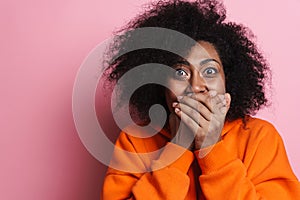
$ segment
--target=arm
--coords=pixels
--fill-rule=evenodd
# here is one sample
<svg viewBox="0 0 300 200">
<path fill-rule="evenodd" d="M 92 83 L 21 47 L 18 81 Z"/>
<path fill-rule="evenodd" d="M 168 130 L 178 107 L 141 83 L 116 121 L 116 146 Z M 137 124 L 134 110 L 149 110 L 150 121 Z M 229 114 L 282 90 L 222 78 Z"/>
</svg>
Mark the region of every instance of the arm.
<svg viewBox="0 0 300 200">
<path fill-rule="evenodd" d="M 106 175 L 104 182 L 102 196 L 102 200 L 127 199 L 145 200 L 149 199 L 153 200 L 158 199 L 184 199 L 189 189 L 189 177 L 187 176 L 187 172 L 194 158 L 193 153 L 177 145 L 170 143 L 169 142 L 165 148 L 156 160 L 150 162 L 150 165 L 147 172 L 139 174 L 121 171 L 115 169 L 109 168 Z M 136 152 L 139 147 L 138 143 L 130 139 L 126 134 L 122 133 L 117 141 L 116 145 L 127 151 Z M 181 155 L 176 161 L 169 164 L 168 159 L 178 153 L 180 151 Z M 123 155 L 118 161 L 128 161 Z M 148 163 L 145 161 L 140 160 L 134 161 L 130 163 L 139 162 Z M 116 159 L 119 155 L 114 155 Z M 156 171 L 152 171 L 153 168 Z M 119 164 L 122 165 L 122 162 Z"/>
<path fill-rule="evenodd" d="M 220 142 L 216 144 L 206 156 L 201 158 L 201 154 L 206 149 L 200 150 L 195 152 L 199 165 L 202 170 L 202 174 L 199 178 L 200 184 L 206 199 L 223 199 L 225 194 L 227 199 L 279 199 L 300 199 L 300 185 L 293 173 L 290 167 L 285 151 L 283 143 L 279 135 L 273 126 L 269 125 L 260 129 L 256 136 L 251 138 L 247 144 L 247 148 L 242 146 L 242 142 L 237 145 L 239 149 L 244 148 L 245 150 L 243 158 L 238 158 L 237 152 L 226 138 Z"/>
</svg>

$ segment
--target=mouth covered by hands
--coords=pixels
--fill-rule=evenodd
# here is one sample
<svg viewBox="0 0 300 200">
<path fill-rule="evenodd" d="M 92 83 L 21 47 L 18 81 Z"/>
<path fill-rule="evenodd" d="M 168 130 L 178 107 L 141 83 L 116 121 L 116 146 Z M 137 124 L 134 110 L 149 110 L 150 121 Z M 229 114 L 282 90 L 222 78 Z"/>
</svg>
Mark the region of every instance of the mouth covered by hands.
<svg viewBox="0 0 300 200">
<path fill-rule="evenodd" d="M 169 121 L 172 139 L 172 142 L 179 145 L 184 147 L 190 150 L 198 150 L 202 148 L 208 147 L 216 143 L 221 140 L 221 133 L 224 125 L 226 114 L 229 110 L 231 98 L 229 93 L 219 94 L 215 91 L 210 91 L 206 93 L 190 93 L 185 96 L 178 96 L 178 102 L 173 102 L 172 107 L 173 105 L 174 110 L 169 117 Z"/>
</svg>

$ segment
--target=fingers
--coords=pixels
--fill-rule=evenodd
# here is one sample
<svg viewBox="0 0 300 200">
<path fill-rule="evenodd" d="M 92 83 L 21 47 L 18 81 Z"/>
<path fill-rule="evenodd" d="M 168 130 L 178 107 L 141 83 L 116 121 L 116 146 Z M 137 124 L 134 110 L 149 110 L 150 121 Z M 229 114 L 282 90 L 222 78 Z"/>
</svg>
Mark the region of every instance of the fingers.
<svg viewBox="0 0 300 200">
<path fill-rule="evenodd" d="M 187 131 L 190 129 L 184 126 L 186 125 L 179 123 L 181 122 L 179 116 L 174 113 L 171 113 L 169 116 L 169 121 L 171 134 L 171 138 L 172 138 L 171 142 L 179 145 L 190 150 L 193 150 L 194 148 L 194 134 L 191 132 L 193 131 Z"/>
<path fill-rule="evenodd" d="M 223 95 L 214 93 L 216 94 L 203 95 L 195 94 L 191 96 L 186 96 L 179 98 L 179 102 L 174 102 L 173 105 L 175 112 L 181 119 L 190 129 L 194 131 L 200 127 L 207 131 L 210 127 L 213 131 L 214 130 L 222 124 L 224 123 L 225 117 L 229 109 L 230 103 L 230 95 L 227 93 Z M 205 102 L 207 106 L 205 106 L 203 102 Z M 209 111 L 208 107 L 211 109 Z M 181 117 L 185 117 L 184 119 Z"/>
<path fill-rule="evenodd" d="M 195 138 L 194 142 L 194 146 L 196 149 L 200 148 L 203 144 L 207 146 L 216 143 L 220 137 L 221 131 L 223 127 L 226 114 L 230 107 L 231 98 L 229 93 L 223 94 L 219 94 L 212 92 L 205 94 L 193 94 L 188 96 L 184 96 L 179 98 L 179 102 L 174 102 L 173 105 L 175 113 L 178 117 L 183 123 L 189 130 Z"/>
<path fill-rule="evenodd" d="M 229 93 L 225 93 L 224 98 L 225 96 L 227 110 L 228 111 L 230 107 L 231 99 L 231 95 Z"/>
<path fill-rule="evenodd" d="M 199 128 L 199 124 L 188 115 L 184 112 L 177 108 L 175 109 L 175 113 L 179 116 L 181 120 L 194 134 L 198 132 L 200 127 Z"/>
<path fill-rule="evenodd" d="M 173 103 L 173 107 L 181 110 L 188 115 L 198 123 L 200 123 L 199 120 L 202 121 L 202 120 L 209 121 L 211 117 L 211 112 L 202 104 L 192 99 L 187 103 L 181 102 L 183 103 L 176 103 L 178 102 Z M 202 112 L 199 112 L 200 111 Z"/>
<path fill-rule="evenodd" d="M 220 110 L 222 114 L 226 115 L 226 114 L 228 111 L 230 107 L 231 99 L 231 97 L 229 93 L 225 93 L 224 95 L 224 99 L 222 103 L 222 107 L 221 105 L 220 107 L 219 111 Z"/>
<path fill-rule="evenodd" d="M 212 92 L 205 94 L 195 93 L 191 93 L 186 96 L 179 96 L 178 99 L 180 103 L 184 103 L 192 107 L 198 110 L 202 109 L 203 108 L 199 108 L 197 109 L 197 105 L 200 103 L 203 105 L 201 106 L 205 106 L 209 112 L 212 112 L 213 110 L 211 99 L 211 98 L 216 96 L 217 95 L 215 91 L 212 91 Z"/>
<path fill-rule="evenodd" d="M 217 94 L 215 93 L 217 92 L 213 91 L 206 94 L 202 94 L 200 93 L 196 94 L 192 94 L 188 96 L 184 96 L 178 97 L 179 102 L 174 102 L 173 105 L 174 108 L 177 107 L 181 109 L 189 115 L 189 116 L 193 117 L 198 117 L 195 112 L 199 112 L 206 120 L 210 120 L 212 114 L 226 114 L 229 108 L 229 104 L 227 107 L 228 100 L 226 99 L 230 99 L 230 95 L 229 94 L 225 95 L 221 94 Z M 187 106 L 191 108 L 189 110 Z M 226 107 L 225 109 L 221 107 Z"/>
<path fill-rule="evenodd" d="M 178 109 L 176 109 L 176 114 L 178 114 L 180 116 L 182 123 L 186 125 L 186 126 L 192 134 L 188 134 L 188 135 L 193 136 L 194 140 L 193 147 L 196 149 L 200 149 L 205 138 L 207 131 L 206 129 L 208 126 L 201 127 L 192 119 L 185 113 L 182 111 Z M 187 129 L 183 132 L 186 134 L 187 133 Z M 187 145 L 188 143 L 184 144 Z"/>
</svg>

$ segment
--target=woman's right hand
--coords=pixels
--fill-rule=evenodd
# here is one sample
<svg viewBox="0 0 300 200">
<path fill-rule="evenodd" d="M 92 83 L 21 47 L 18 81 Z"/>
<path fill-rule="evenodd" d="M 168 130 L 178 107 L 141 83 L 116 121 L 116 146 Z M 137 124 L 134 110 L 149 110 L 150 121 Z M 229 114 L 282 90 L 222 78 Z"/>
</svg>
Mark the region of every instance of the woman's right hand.
<svg viewBox="0 0 300 200">
<path fill-rule="evenodd" d="M 180 119 L 176 113 L 172 112 L 169 117 L 169 123 L 171 134 L 171 142 L 181 146 L 191 151 L 195 150 L 194 149 L 194 135 L 187 126 L 183 123 L 182 124 Z M 180 124 L 181 122 L 181 126 Z"/>
<path fill-rule="evenodd" d="M 204 94 L 200 94 L 200 93 L 182 97 L 180 101 L 173 107 L 175 108 L 174 113 L 170 114 L 169 121 L 172 137 L 172 142 L 182 146 L 190 150 L 197 150 L 205 147 L 210 146 L 218 142 L 221 138 L 221 132 L 223 127 L 226 114 L 229 108 L 230 102 L 230 96 L 227 92 L 225 95 L 218 94 L 215 92 Z"/>
</svg>

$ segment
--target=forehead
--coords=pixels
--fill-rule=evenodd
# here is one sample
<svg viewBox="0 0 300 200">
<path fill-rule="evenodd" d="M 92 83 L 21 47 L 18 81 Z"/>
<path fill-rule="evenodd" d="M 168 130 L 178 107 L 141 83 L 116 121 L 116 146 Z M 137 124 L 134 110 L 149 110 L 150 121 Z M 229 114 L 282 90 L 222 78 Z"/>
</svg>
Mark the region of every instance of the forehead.
<svg viewBox="0 0 300 200">
<path fill-rule="evenodd" d="M 222 64 L 219 56 L 215 48 L 211 43 L 204 41 L 199 41 L 196 45 L 192 47 L 186 57 L 186 60 L 191 64 L 195 66 L 199 65 L 201 61 L 209 59 L 213 59 L 217 61 L 218 61 L 218 63 Z"/>
</svg>

